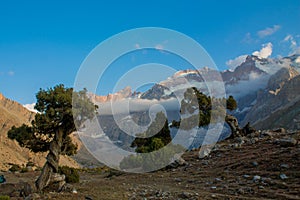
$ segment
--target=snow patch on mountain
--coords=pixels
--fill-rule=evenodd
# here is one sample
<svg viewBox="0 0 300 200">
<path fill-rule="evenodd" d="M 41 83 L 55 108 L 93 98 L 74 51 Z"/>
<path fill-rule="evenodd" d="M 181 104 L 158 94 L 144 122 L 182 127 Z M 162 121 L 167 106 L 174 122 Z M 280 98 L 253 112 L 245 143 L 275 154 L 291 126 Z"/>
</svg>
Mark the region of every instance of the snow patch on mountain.
<svg viewBox="0 0 300 200">
<path fill-rule="evenodd" d="M 39 113 L 38 112 L 34 107 L 35 107 L 35 103 L 31 103 L 33 104 L 26 104 L 22 106 L 24 107 L 28 110 L 35 113 Z"/>
<path fill-rule="evenodd" d="M 226 64 L 229 68 L 232 72 L 236 67 L 240 66 L 243 62 L 245 62 L 246 59 L 248 55 L 242 55 L 235 58 L 236 59 L 231 59 L 226 62 Z"/>
<path fill-rule="evenodd" d="M 264 59 L 260 60 L 256 60 L 255 64 L 257 68 L 258 68 L 264 71 L 270 75 L 272 75 L 274 74 L 282 68 L 288 68 L 291 64 L 292 63 L 290 59 Z"/>
</svg>

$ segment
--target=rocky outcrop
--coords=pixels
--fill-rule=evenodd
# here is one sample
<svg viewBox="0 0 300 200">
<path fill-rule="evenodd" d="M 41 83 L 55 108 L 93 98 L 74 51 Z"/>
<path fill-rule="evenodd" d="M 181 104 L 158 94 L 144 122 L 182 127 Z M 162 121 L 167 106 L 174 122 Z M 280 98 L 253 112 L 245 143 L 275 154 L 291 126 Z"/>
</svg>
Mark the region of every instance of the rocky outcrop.
<svg viewBox="0 0 300 200">
<path fill-rule="evenodd" d="M 121 100 L 125 98 L 131 97 L 132 96 L 137 94 L 135 92 L 134 94 L 129 86 L 128 86 L 123 89 L 113 94 L 109 94 L 105 96 L 94 95 L 90 95 L 91 97 L 95 102 L 102 103 L 113 101 Z"/>
<path fill-rule="evenodd" d="M 271 77 L 268 83 L 268 87 L 264 90 L 258 91 L 256 103 L 248 112 L 243 121 L 243 123 L 250 122 L 258 129 L 264 129 L 268 128 L 283 127 L 289 129 L 296 129 L 300 128 L 300 111 L 299 107 L 300 103 L 300 95 L 298 91 L 300 91 L 300 78 L 299 73 L 292 68 L 283 68 Z"/>
</svg>

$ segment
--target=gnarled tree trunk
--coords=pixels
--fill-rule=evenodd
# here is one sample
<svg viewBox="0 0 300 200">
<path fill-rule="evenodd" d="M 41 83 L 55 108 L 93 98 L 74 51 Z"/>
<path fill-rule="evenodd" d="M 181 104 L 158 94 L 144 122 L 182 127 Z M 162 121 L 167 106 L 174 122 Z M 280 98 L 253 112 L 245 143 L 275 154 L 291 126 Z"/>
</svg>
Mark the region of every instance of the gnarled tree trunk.
<svg viewBox="0 0 300 200">
<path fill-rule="evenodd" d="M 49 152 L 46 159 L 46 162 L 39 177 L 35 182 L 37 190 L 40 191 L 42 190 L 49 185 L 51 178 L 51 177 L 53 173 L 58 173 L 59 162 L 59 158 L 61 151 L 62 142 L 63 138 L 63 132 L 61 129 L 57 129 L 59 130 L 56 130 L 54 139 L 53 140 L 50 145 Z"/>
<path fill-rule="evenodd" d="M 231 134 L 229 138 L 233 138 L 241 136 L 242 131 L 239 127 L 239 126 L 237 118 L 231 115 L 226 115 L 225 120 L 226 122 L 229 126 L 231 130 Z"/>
</svg>

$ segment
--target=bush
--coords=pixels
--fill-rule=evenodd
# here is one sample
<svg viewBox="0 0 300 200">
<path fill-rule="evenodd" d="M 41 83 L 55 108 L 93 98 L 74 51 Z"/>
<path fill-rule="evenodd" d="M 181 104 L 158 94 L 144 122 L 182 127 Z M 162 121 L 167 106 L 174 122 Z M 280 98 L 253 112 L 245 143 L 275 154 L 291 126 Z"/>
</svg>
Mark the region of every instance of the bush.
<svg viewBox="0 0 300 200">
<path fill-rule="evenodd" d="M 27 167 L 23 167 L 25 168 L 22 168 L 20 172 L 23 173 L 29 172 L 29 169 Z"/>
<path fill-rule="evenodd" d="M 26 165 L 26 167 L 34 167 L 35 165 L 33 162 L 29 161 Z"/>
<path fill-rule="evenodd" d="M 10 200 L 10 197 L 5 195 L 6 196 L 1 196 L 0 194 L 0 200 Z"/>
<path fill-rule="evenodd" d="M 21 169 L 21 167 L 19 165 L 13 164 L 11 168 L 8 170 L 12 172 L 20 171 Z"/>
<path fill-rule="evenodd" d="M 63 167 L 59 167 L 59 172 L 60 174 L 64 174 L 66 177 L 65 181 L 68 183 L 78 183 L 80 179 L 79 173 L 78 173 L 77 169 L 68 167 L 69 166 L 61 166 Z"/>
</svg>

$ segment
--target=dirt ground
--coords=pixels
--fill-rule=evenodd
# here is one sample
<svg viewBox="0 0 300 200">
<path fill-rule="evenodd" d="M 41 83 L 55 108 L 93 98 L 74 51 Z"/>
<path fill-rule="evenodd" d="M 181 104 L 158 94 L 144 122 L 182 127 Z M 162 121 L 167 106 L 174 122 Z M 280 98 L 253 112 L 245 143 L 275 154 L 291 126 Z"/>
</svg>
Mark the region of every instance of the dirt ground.
<svg viewBox="0 0 300 200">
<path fill-rule="evenodd" d="M 30 199 L 46 199 L 69 200 L 85 199 L 89 200 L 144 199 L 300 199 L 300 143 L 299 145 L 300 132 L 289 133 L 281 132 L 262 132 L 257 137 L 227 140 L 217 144 L 216 148 L 206 157 L 199 160 L 198 155 L 199 151 L 194 151 L 186 153 L 183 157 L 187 162 L 187 165 L 144 174 L 134 174 L 111 171 L 106 172 L 96 171 L 86 171 L 80 172 L 80 182 L 71 186 L 77 190 L 72 192 L 49 192 L 42 194 L 33 194 Z M 24 198 L 13 197 L 15 193 L 8 190 L 5 185 L 13 185 L 21 181 L 28 182 L 33 182 L 41 172 L 13 173 L 5 172 L 0 174 L 4 174 L 7 180 L 6 184 L 0 184 L 0 195 L 8 194 L 13 199 L 22 199 Z M 298 144 L 289 143 L 285 141 L 293 137 Z"/>
</svg>

